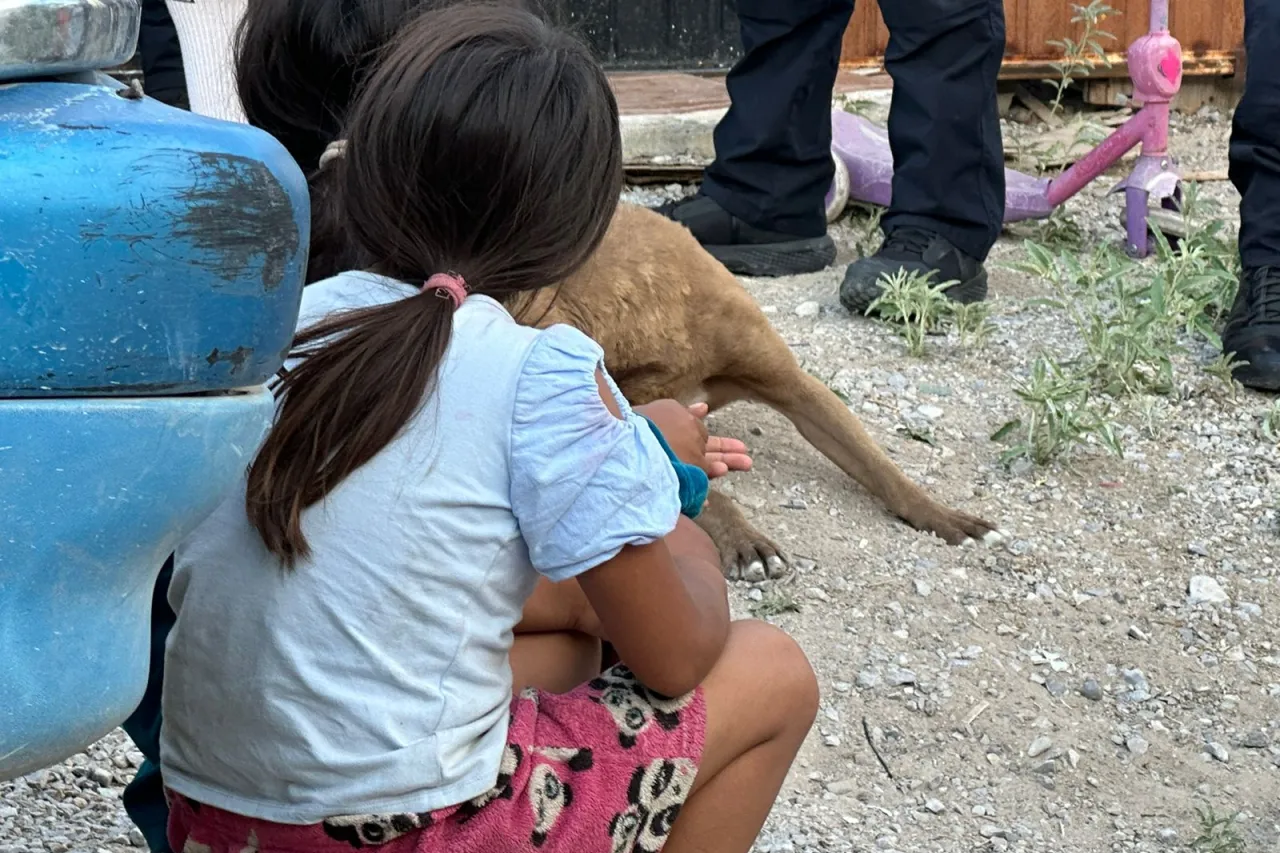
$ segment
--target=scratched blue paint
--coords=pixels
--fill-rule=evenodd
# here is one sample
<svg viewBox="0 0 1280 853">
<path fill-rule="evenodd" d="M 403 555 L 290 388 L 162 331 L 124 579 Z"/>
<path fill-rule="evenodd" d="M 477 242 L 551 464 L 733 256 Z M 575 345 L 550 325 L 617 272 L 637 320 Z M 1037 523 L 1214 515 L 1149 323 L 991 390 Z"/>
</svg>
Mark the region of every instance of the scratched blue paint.
<svg viewBox="0 0 1280 853">
<path fill-rule="evenodd" d="M 0 649 L 0 781 L 51 764 L 81 749 L 122 722 L 135 708 L 147 680 L 150 600 L 156 575 L 175 544 L 214 509 L 242 475 L 269 424 L 274 407 L 268 391 L 258 389 L 244 393 L 167 398 L 0 400 Z"/>
<path fill-rule="evenodd" d="M 0 398 L 112 394 L 173 394 L 256 386 L 280 368 L 296 321 L 309 241 L 309 200 L 304 176 L 284 148 L 269 135 L 248 126 L 208 119 L 146 99 L 120 97 L 121 85 L 99 74 L 99 83 L 35 82 L 0 86 Z"/>
</svg>

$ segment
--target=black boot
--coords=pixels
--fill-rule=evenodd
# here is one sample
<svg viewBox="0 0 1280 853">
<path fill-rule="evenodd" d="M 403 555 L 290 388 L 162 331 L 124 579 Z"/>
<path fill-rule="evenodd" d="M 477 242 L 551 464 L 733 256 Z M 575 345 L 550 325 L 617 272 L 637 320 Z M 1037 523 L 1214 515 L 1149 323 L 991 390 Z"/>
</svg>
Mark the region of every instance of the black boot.
<svg viewBox="0 0 1280 853">
<path fill-rule="evenodd" d="M 1224 353 L 1234 353 L 1236 360 L 1248 363 L 1238 365 L 1234 371 L 1234 378 L 1245 386 L 1259 390 L 1280 391 L 1280 267 L 1272 266 L 1244 271 L 1234 305 L 1228 316 L 1222 337 Z"/>
<path fill-rule="evenodd" d="M 808 238 L 757 228 L 730 214 L 711 198 L 700 194 L 682 200 L 663 204 L 654 210 L 685 226 L 708 252 L 736 274 L 759 277 L 773 277 L 814 272 L 825 268 L 835 260 L 836 248 L 829 234 Z"/>
<path fill-rule="evenodd" d="M 964 253 L 943 237 L 922 229 L 904 226 L 891 231 L 878 251 L 849 265 L 840 289 L 840 301 L 851 313 L 864 314 L 872 303 L 882 294 L 884 276 L 891 277 L 902 272 L 932 273 L 931 281 L 935 286 L 950 282 L 957 282 L 945 292 L 949 298 L 962 304 L 983 301 L 987 294 L 987 273 L 982 262 Z"/>
</svg>

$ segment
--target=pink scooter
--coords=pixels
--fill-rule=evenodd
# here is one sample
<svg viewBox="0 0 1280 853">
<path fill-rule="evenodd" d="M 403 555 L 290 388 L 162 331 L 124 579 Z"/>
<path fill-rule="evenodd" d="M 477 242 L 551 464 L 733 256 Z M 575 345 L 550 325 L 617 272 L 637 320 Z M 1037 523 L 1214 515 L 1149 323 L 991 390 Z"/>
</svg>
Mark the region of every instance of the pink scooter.
<svg viewBox="0 0 1280 853">
<path fill-rule="evenodd" d="M 1149 224 L 1172 236 L 1186 236 L 1179 211 L 1181 204 L 1180 176 L 1168 149 L 1170 102 L 1179 90 L 1182 76 L 1181 47 L 1168 30 L 1168 0 L 1151 0 L 1149 33 L 1132 43 L 1127 54 L 1130 75 L 1134 85 L 1133 103 L 1140 108 L 1131 118 L 1075 164 L 1054 178 L 1039 178 L 1006 168 L 1006 199 L 1005 222 L 1047 218 L 1052 211 L 1116 163 L 1128 151 L 1141 143 L 1141 153 L 1132 171 L 1111 192 L 1125 191 L 1126 250 L 1131 257 L 1145 257 L 1150 249 Z M 835 179 L 826 197 L 829 222 L 838 217 L 850 200 L 889 206 L 893 163 L 886 130 L 859 116 L 836 109 L 832 115 Z"/>
</svg>

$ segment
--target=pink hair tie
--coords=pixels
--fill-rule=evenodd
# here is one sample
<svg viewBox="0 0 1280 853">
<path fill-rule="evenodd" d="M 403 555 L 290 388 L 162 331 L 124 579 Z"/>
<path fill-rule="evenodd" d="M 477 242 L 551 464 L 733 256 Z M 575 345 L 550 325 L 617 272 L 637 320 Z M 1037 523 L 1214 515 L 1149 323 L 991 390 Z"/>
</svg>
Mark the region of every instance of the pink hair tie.
<svg viewBox="0 0 1280 853">
<path fill-rule="evenodd" d="M 423 289 L 436 291 L 439 295 L 452 299 L 455 309 L 461 306 L 467 296 L 466 283 L 461 277 L 450 273 L 438 273 L 433 275 L 425 282 Z"/>
</svg>

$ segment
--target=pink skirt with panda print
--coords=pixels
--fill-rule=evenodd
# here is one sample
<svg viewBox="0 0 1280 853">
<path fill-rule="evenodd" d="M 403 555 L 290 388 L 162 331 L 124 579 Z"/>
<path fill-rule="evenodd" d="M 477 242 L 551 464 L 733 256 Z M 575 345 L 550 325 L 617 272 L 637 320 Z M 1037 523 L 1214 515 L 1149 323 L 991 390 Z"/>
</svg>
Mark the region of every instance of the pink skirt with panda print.
<svg viewBox="0 0 1280 853">
<path fill-rule="evenodd" d="M 513 699 L 507 745 L 495 788 L 477 799 L 429 814 L 342 815 L 310 826 L 284 825 L 241 816 L 199 803 L 170 790 L 169 843 L 177 853 L 348 853 L 353 849 L 376 848 L 377 853 L 500 853 L 523 851 L 555 853 L 656 853 L 661 849 L 692 786 L 702 754 L 707 715 L 701 689 L 678 699 L 667 699 L 647 691 L 621 664 L 569 693 L 560 695 L 530 690 Z"/>
</svg>

